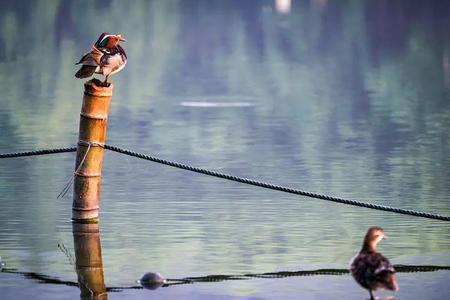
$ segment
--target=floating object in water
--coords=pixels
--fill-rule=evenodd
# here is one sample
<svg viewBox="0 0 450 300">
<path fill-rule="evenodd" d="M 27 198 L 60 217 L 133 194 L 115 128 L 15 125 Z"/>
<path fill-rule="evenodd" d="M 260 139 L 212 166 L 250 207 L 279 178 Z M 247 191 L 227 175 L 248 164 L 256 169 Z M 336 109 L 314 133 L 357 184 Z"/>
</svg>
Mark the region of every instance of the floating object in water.
<svg viewBox="0 0 450 300">
<path fill-rule="evenodd" d="M 166 283 L 167 281 L 160 273 L 156 272 L 157 273 L 149 272 L 143 275 L 140 280 L 136 281 L 140 284 L 145 288 L 147 289 L 154 290 L 160 287 Z"/>
<path fill-rule="evenodd" d="M 3 262 L 1 256 L 0 257 L 0 273 L 2 269 L 6 264 L 7 263 Z"/>
<path fill-rule="evenodd" d="M 398 286 L 396 282 L 394 273 L 395 271 L 388 259 L 381 254 L 376 252 L 376 249 L 378 242 L 385 238 L 384 231 L 381 227 L 374 226 L 369 228 L 364 239 L 363 245 L 361 250 L 353 260 L 350 267 L 350 271 L 355 280 L 363 287 L 369 291 L 371 300 L 375 300 L 372 291 L 383 290 L 389 290 L 396 291 L 398 290 Z"/>
</svg>

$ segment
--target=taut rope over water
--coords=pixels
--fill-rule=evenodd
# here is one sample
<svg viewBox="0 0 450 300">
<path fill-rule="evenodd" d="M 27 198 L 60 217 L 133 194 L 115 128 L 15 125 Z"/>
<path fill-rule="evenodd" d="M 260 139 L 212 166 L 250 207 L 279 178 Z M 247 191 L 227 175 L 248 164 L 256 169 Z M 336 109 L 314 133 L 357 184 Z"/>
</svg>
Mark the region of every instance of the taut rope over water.
<svg viewBox="0 0 450 300">
<path fill-rule="evenodd" d="M 136 152 L 111 145 L 105 144 L 104 148 L 115 152 L 165 165 L 202 174 L 251 185 L 282 192 L 328 201 L 361 207 L 407 215 L 431 219 L 450 222 L 450 216 L 447 216 L 420 211 L 410 210 L 394 207 L 375 204 L 340 198 L 301 190 L 263 182 L 251 179 L 230 175 L 196 167 L 155 157 Z M 75 152 L 77 148 L 73 147 L 71 148 L 65 148 L 47 149 L 32 151 L 0 154 L 0 159 L 5 158 L 21 157 L 30 156 L 50 154 L 70 152 Z"/>
</svg>

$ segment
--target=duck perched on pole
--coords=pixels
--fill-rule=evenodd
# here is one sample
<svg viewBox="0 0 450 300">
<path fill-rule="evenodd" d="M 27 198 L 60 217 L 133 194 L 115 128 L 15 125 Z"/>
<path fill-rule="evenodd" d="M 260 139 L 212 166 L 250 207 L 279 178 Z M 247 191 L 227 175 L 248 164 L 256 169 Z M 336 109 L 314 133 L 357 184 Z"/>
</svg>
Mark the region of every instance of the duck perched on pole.
<svg viewBox="0 0 450 300">
<path fill-rule="evenodd" d="M 85 78 L 93 76 L 94 73 L 104 75 L 105 79 L 102 83 L 103 86 L 109 86 L 108 77 L 110 75 L 118 72 L 123 69 L 127 61 L 127 56 L 123 48 L 118 43 L 126 40 L 119 34 L 115 35 L 107 33 L 102 33 L 92 47 L 91 51 L 83 55 L 83 56 L 77 64 L 82 64 L 81 68 L 76 72 L 75 77 L 80 78 Z"/>
<path fill-rule="evenodd" d="M 397 291 L 398 287 L 394 273 L 395 271 L 392 265 L 386 257 L 376 251 L 377 244 L 383 239 L 385 239 L 384 230 L 380 227 L 374 226 L 369 228 L 365 236 L 362 249 L 361 250 L 351 263 L 350 271 L 355 280 L 363 287 L 369 291 L 370 295 L 370 300 L 375 300 L 372 291 L 381 290 L 388 290 Z"/>
</svg>

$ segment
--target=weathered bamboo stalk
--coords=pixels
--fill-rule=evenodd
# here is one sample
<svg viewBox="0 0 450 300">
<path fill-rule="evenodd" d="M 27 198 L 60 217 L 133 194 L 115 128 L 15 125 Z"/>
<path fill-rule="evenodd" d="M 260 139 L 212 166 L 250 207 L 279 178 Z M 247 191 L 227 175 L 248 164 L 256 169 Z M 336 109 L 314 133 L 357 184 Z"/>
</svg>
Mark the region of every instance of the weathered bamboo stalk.
<svg viewBox="0 0 450 300">
<path fill-rule="evenodd" d="M 99 223 L 79 223 L 73 222 L 73 232 L 75 255 L 75 264 L 80 290 L 80 298 L 83 300 L 107 300 L 106 286 L 104 280 L 104 276 L 102 260 L 99 226 Z"/>
<path fill-rule="evenodd" d="M 112 83 L 109 87 L 102 87 L 97 79 L 93 79 L 85 83 L 85 87 L 80 117 L 79 137 L 75 167 L 74 179 L 72 220 L 84 220 L 97 219 L 99 214 L 100 188 L 103 154 L 103 147 L 106 137 L 107 118 L 113 87 Z"/>
</svg>

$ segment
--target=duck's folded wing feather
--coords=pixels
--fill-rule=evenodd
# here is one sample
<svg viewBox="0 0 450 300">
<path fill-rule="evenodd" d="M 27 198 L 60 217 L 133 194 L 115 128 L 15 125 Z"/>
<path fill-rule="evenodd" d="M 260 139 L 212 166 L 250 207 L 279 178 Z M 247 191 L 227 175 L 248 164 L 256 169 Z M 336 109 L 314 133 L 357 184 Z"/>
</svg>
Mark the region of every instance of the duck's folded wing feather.
<svg viewBox="0 0 450 300">
<path fill-rule="evenodd" d="M 95 72 L 98 66 L 82 65 L 82 67 L 76 72 L 75 77 L 80 78 L 86 78 L 92 76 Z"/>
<path fill-rule="evenodd" d="M 76 63 L 77 65 L 80 64 L 91 66 L 98 66 L 97 62 L 96 62 L 91 53 L 91 52 L 84 54 L 82 58 Z"/>
<path fill-rule="evenodd" d="M 91 50 L 91 52 L 89 52 L 83 55 L 83 56 L 77 64 L 81 64 L 91 66 L 96 66 L 100 65 L 101 60 L 104 55 L 104 53 L 98 49 L 94 46 L 93 46 Z"/>
<path fill-rule="evenodd" d="M 377 262 L 376 266 L 377 266 L 374 272 L 375 275 L 377 275 L 384 272 L 389 272 L 394 273 L 395 271 L 392 265 L 387 258 L 380 254 L 378 254 Z"/>
</svg>

